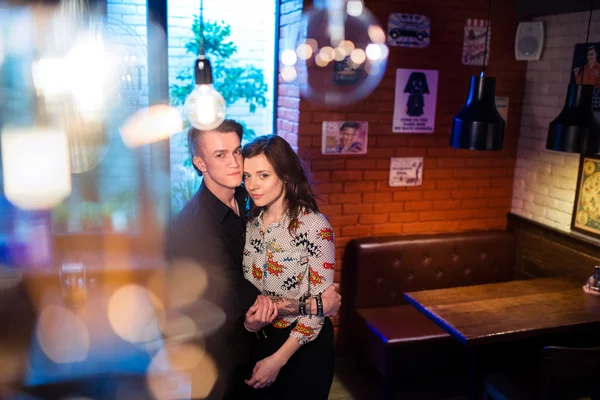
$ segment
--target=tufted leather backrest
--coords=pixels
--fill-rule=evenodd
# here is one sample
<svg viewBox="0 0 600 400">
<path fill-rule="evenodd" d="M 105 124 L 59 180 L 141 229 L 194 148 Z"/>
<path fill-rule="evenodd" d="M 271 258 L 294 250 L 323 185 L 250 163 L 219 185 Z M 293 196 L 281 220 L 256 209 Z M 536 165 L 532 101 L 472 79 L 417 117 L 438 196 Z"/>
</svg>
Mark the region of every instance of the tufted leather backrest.
<svg viewBox="0 0 600 400">
<path fill-rule="evenodd" d="M 352 297 L 353 308 L 404 305 L 403 292 L 471 285 L 512 280 L 515 263 L 515 240 L 513 234 L 505 231 L 483 231 L 475 232 L 428 235 L 373 237 L 358 238 L 351 241 L 346 248 L 343 266 L 344 298 L 349 301 L 348 296 Z"/>
</svg>

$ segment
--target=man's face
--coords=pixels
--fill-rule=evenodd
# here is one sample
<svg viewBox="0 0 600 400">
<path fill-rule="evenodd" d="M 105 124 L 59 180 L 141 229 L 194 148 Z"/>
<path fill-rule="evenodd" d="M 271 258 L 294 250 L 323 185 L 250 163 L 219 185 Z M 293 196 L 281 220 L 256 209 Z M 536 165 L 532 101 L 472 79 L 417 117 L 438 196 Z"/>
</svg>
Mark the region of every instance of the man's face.
<svg viewBox="0 0 600 400">
<path fill-rule="evenodd" d="M 592 64 L 596 62 L 597 53 L 596 52 L 595 48 L 592 48 L 587 51 L 587 60 L 589 64 Z"/>
<path fill-rule="evenodd" d="M 347 127 L 343 127 L 345 128 L 341 130 L 339 140 L 342 147 L 346 148 L 350 147 L 354 140 L 354 138 L 356 134 L 356 130 L 355 128 Z"/>
<path fill-rule="evenodd" d="M 242 165 L 241 144 L 238 135 L 234 132 L 221 133 L 219 132 L 210 131 L 204 133 L 198 140 L 198 144 L 199 151 L 193 159 L 194 165 L 203 172 L 205 179 L 209 179 L 222 186 L 228 188 L 235 188 L 241 185 L 242 179 Z"/>
</svg>

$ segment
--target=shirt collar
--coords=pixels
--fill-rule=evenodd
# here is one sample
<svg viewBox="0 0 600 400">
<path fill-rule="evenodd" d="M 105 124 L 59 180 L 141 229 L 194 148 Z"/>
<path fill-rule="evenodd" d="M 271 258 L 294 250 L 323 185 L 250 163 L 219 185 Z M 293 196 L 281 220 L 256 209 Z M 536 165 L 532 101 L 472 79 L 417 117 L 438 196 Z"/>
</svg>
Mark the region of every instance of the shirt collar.
<svg viewBox="0 0 600 400">
<path fill-rule="evenodd" d="M 280 220 L 271 224 L 270 226 L 275 227 L 284 226 L 286 229 L 289 225 L 290 219 L 287 212 L 286 212 Z M 264 211 L 264 207 L 260 212 L 257 218 L 258 218 L 259 223 L 263 226 L 264 226 L 262 216 L 263 218 Z"/>
<path fill-rule="evenodd" d="M 198 198 L 200 205 L 216 217 L 219 222 L 222 223 L 230 212 L 235 214 L 233 210 L 214 195 L 206 185 L 203 180 L 198 192 Z M 245 199 L 245 190 L 241 187 L 237 187 L 235 191 L 235 198 L 238 203 L 240 215 L 240 218 L 245 219 L 245 209 L 244 205 Z"/>
</svg>

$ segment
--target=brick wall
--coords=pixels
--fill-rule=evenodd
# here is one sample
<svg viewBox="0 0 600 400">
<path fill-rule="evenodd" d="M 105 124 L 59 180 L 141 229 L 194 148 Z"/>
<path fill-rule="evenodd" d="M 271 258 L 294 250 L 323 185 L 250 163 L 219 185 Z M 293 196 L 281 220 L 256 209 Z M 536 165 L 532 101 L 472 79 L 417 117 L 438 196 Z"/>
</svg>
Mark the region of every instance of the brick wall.
<svg viewBox="0 0 600 400">
<path fill-rule="evenodd" d="M 564 104 L 570 76 L 574 45 L 585 42 L 586 31 L 589 14 L 585 12 L 542 17 L 535 20 L 544 21 L 546 32 L 544 51 L 541 60 L 529 62 L 527 66 L 526 84 L 513 190 L 512 212 L 541 223 L 565 231 L 569 231 L 574 203 L 579 159 L 579 154 L 553 152 L 545 149 L 548 127 L 549 123 L 559 114 Z M 600 15 L 596 11 L 590 33 L 590 42 L 600 42 Z"/>
<path fill-rule="evenodd" d="M 448 144 L 452 117 L 464 104 L 468 92 L 470 76 L 480 72 L 478 68 L 460 65 L 464 25 L 467 18 L 486 18 L 486 2 L 475 0 L 464 1 L 416 0 L 402 2 L 402 6 L 383 0 L 374 0 L 366 4 L 385 27 L 390 13 L 401 12 L 432 16 L 431 45 L 426 49 L 390 48 L 389 62 L 383 81 L 370 97 L 350 107 L 333 110 L 323 109 L 301 100 L 298 145 L 301 156 L 310 163 L 317 188 L 323 199 L 321 211 L 329 217 L 336 233 L 338 280 L 340 272 L 343 248 L 351 238 L 372 235 L 426 233 L 504 228 L 506 224 L 505 214 L 510 211 L 515 160 L 521 108 L 524 90 L 526 63 L 514 61 L 514 37 L 517 25 L 514 5 L 497 5 L 492 16 L 493 35 L 491 39 L 491 52 L 488 76 L 497 77 L 497 96 L 509 96 L 510 104 L 504 149 L 499 152 L 480 152 L 451 149 Z M 431 134 L 400 134 L 391 132 L 396 68 L 436 69 L 440 71 L 435 132 Z M 365 156 L 321 156 L 321 123 L 325 120 L 342 120 L 347 119 L 369 121 L 369 149 Z M 422 186 L 410 188 L 389 188 L 388 183 L 389 159 L 397 156 L 424 157 L 424 178 Z"/>
<path fill-rule="evenodd" d="M 293 82 L 286 82 L 281 78 L 281 74 L 278 75 L 277 122 L 277 134 L 287 140 L 295 150 L 298 150 L 298 130 L 300 113 L 299 112 L 300 97 L 298 84 Z M 281 49 L 290 48 L 285 45 L 293 41 L 296 36 L 296 30 L 298 26 L 302 15 L 303 0 L 283 0 L 280 2 L 279 47 Z M 280 70 L 282 66 L 280 62 L 279 66 Z"/>
</svg>

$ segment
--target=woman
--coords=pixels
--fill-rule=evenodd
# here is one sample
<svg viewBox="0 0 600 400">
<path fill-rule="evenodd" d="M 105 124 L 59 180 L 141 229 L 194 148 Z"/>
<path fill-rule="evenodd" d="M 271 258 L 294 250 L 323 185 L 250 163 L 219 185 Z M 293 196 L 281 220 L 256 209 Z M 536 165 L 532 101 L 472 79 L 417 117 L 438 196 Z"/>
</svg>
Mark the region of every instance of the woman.
<svg viewBox="0 0 600 400">
<path fill-rule="evenodd" d="M 301 316 L 278 317 L 261 332 L 257 333 L 253 351 L 253 362 L 256 362 L 252 376 L 246 383 L 253 387 L 251 397 L 263 399 L 327 399 L 333 377 L 333 360 L 334 354 L 333 327 L 329 318 L 324 317 L 320 295 L 334 281 L 335 251 L 332 229 L 326 218 L 319 213 L 315 197 L 300 159 L 285 140 L 276 135 L 260 136 L 244 147 L 242 153 L 244 160 L 244 184 L 253 203 L 246 231 L 246 244 L 244 252 L 244 276 L 266 296 L 298 299 Z"/>
</svg>

